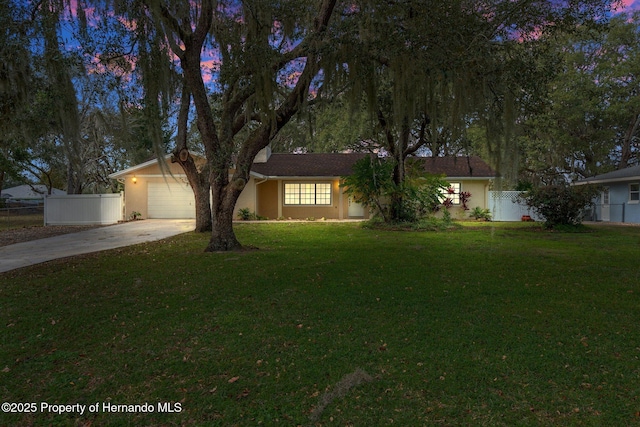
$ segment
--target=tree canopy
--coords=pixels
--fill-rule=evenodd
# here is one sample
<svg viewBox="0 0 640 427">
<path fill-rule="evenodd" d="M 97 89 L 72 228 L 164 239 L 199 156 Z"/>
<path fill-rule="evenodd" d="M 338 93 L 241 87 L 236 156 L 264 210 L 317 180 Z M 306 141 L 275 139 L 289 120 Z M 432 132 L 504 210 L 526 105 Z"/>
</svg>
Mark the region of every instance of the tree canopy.
<svg viewBox="0 0 640 427">
<path fill-rule="evenodd" d="M 614 16 L 604 31 L 596 31 L 586 26 L 552 41 L 553 45 L 549 51 L 553 52 L 555 72 L 546 84 L 547 96 L 537 114 L 528 116 L 524 122 L 521 143 L 523 149 L 524 177 L 530 180 L 551 183 L 565 180 L 566 176 L 577 179 L 604 173 L 617 168 L 624 168 L 638 163 L 640 114 L 640 83 L 638 79 L 640 51 L 639 14 Z"/>
</svg>

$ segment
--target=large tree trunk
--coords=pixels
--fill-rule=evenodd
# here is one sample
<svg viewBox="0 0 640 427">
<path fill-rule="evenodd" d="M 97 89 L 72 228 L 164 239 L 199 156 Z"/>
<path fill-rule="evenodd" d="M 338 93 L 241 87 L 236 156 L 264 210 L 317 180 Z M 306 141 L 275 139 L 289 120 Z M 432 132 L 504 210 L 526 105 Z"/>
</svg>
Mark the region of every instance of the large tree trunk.
<svg viewBox="0 0 640 427">
<path fill-rule="evenodd" d="M 236 202 L 244 186 L 240 188 L 240 183 L 228 183 L 221 185 L 212 181 L 212 198 L 213 202 L 212 217 L 212 234 L 208 245 L 205 251 L 208 252 L 240 250 L 242 246 L 236 237 L 233 227 L 233 213 Z"/>
<path fill-rule="evenodd" d="M 190 103 L 191 95 L 185 83 L 182 90 L 181 103 L 178 119 L 178 132 L 176 138 L 176 147 L 173 153 L 172 162 L 178 162 L 187 176 L 188 180 L 193 191 L 196 205 L 196 219 L 195 232 L 201 233 L 212 231 L 212 214 L 210 200 L 210 193 L 209 170 L 207 165 L 199 170 L 194 159 L 188 152 L 187 133 Z"/>
<path fill-rule="evenodd" d="M 193 158 L 185 148 L 177 153 L 172 157 L 172 162 L 176 162 L 180 164 L 186 175 L 194 194 L 195 202 L 196 217 L 195 232 L 201 233 L 212 231 L 212 212 L 210 202 L 210 186 L 208 178 L 207 168 L 199 172 Z"/>
<path fill-rule="evenodd" d="M 228 176 L 228 167 L 220 164 L 218 168 L 213 168 L 210 178 L 212 209 L 212 231 L 210 241 L 204 252 L 229 251 L 238 250 L 243 247 L 236 238 L 233 228 L 233 213 L 236 202 L 247 181 L 241 183 L 235 180 L 230 183 Z"/>
<path fill-rule="evenodd" d="M 195 232 L 202 233 L 212 231 L 212 213 L 210 203 L 209 185 L 204 188 L 194 189 L 196 216 Z"/>
<path fill-rule="evenodd" d="M 5 172 L 4 170 L 0 170 L 0 192 L 1 194 L 4 184 Z M 0 207 L 4 207 L 4 199 L 1 199 L 0 202 Z"/>
<path fill-rule="evenodd" d="M 394 161 L 395 163 L 393 173 L 393 181 L 395 188 L 395 190 L 391 198 L 391 220 L 394 222 L 402 221 L 403 217 L 403 206 L 404 202 L 403 191 L 403 186 L 405 177 L 404 162 L 404 156 L 394 154 Z"/>
</svg>

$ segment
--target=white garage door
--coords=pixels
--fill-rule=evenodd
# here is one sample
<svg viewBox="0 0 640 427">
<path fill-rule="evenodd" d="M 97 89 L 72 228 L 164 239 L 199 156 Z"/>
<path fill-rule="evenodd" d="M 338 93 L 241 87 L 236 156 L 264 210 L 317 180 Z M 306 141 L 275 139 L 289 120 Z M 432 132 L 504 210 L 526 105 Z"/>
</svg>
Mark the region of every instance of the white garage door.
<svg viewBox="0 0 640 427">
<path fill-rule="evenodd" d="M 195 218 L 195 200 L 191 187 L 187 184 L 172 182 L 165 182 L 161 183 L 148 183 L 148 216 L 151 220 L 155 218 L 170 219 Z"/>
</svg>

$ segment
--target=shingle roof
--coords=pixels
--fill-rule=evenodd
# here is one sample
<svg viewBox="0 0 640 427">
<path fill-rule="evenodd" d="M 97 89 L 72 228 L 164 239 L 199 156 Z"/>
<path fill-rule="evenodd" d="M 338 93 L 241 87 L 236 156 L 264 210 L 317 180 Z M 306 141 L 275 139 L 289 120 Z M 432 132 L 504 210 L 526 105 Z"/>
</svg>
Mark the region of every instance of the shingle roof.
<svg viewBox="0 0 640 427">
<path fill-rule="evenodd" d="M 426 172 L 433 174 L 443 174 L 449 177 L 478 177 L 488 178 L 497 176 L 495 171 L 485 162 L 480 158 L 476 156 L 450 156 L 446 157 L 416 157 L 406 160 L 409 162 L 421 161 Z"/>
<path fill-rule="evenodd" d="M 297 154 L 285 154 L 273 153 L 266 163 L 254 163 L 251 170 L 265 176 L 269 176 L 273 177 L 278 176 L 285 177 L 289 176 L 308 177 L 319 177 L 323 176 L 330 177 L 346 176 L 351 174 L 354 163 L 369 155 L 365 153 L 319 153 Z"/>
<path fill-rule="evenodd" d="M 603 174 L 590 177 L 579 181 L 575 184 L 582 184 L 595 183 L 606 182 L 640 179 L 640 165 L 637 166 L 629 167 L 624 169 L 618 170 Z"/>
<path fill-rule="evenodd" d="M 353 164 L 359 160 L 369 155 L 365 153 L 319 153 L 297 154 L 283 154 L 273 153 L 266 163 L 253 163 L 252 171 L 268 177 L 319 177 L 323 176 L 330 177 L 345 176 L 352 173 Z M 434 174 L 443 174 L 449 177 L 493 177 L 497 174 L 479 157 L 441 157 L 419 158 L 409 158 L 408 162 L 423 161 L 425 171 Z"/>
</svg>

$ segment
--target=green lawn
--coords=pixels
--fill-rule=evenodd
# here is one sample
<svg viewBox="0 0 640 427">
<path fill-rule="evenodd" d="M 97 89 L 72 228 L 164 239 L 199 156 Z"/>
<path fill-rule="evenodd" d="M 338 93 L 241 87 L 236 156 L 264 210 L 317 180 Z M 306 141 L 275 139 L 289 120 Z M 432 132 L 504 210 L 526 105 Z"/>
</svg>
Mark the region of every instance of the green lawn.
<svg viewBox="0 0 640 427">
<path fill-rule="evenodd" d="M 21 213 L 18 211 L 4 209 L 0 209 L 0 232 L 6 230 L 18 228 L 38 226 L 43 226 L 44 218 L 42 212 L 38 213 Z"/>
<path fill-rule="evenodd" d="M 445 232 L 401 232 L 366 230 L 353 223 L 238 224 L 237 233 L 242 242 L 261 249 L 240 253 L 203 254 L 208 236 L 188 234 L 168 240 L 50 264 L 0 276 L 0 395 L 3 402 L 36 403 L 37 412 L 25 414 L 0 413 L 0 425 L 132 425 L 350 425 L 357 426 L 484 425 L 488 426 L 545 425 L 627 426 L 640 424 L 640 227 L 591 227 L 588 233 L 551 233 L 529 224 L 467 223 L 463 228 Z M 98 405 L 99 411 L 83 415 L 43 413 L 41 403 Z M 105 405 L 153 405 L 154 413 L 106 412 Z M 355 386 L 351 375 L 360 367 L 372 380 Z M 158 403 L 168 403 L 175 412 L 159 413 Z"/>
</svg>

